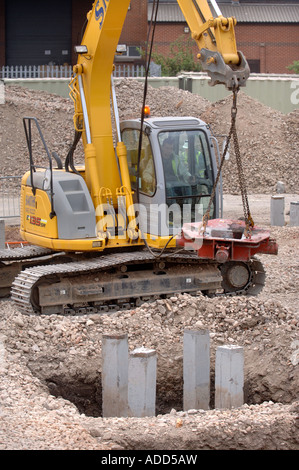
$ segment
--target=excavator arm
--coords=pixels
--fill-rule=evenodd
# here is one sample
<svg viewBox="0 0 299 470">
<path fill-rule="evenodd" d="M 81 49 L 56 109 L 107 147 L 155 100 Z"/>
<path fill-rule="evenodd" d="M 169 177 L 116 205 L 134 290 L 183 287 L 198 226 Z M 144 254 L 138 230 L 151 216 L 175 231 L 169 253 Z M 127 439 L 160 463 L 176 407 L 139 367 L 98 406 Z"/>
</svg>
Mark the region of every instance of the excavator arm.
<svg viewBox="0 0 299 470">
<path fill-rule="evenodd" d="M 245 85 L 250 71 L 246 60 L 244 56 L 237 48 L 234 28 L 236 24 L 236 20 L 234 17 L 224 18 L 215 0 L 210 1 L 217 16 L 214 17 L 207 1 L 205 0 L 177 0 L 190 29 L 192 37 L 197 43 L 199 50 L 198 58 L 202 66 L 202 70 L 207 72 L 211 79 L 210 85 L 223 84 L 231 91 Z"/>
<path fill-rule="evenodd" d="M 81 46 L 77 49 L 78 55 L 78 62 L 74 67 L 75 76 L 71 86 L 72 90 L 71 95 L 75 104 L 74 124 L 76 129 L 82 132 L 86 163 L 86 174 L 85 178 L 96 209 L 101 203 L 101 193 L 106 197 L 109 193 L 102 188 L 109 188 L 113 199 L 117 189 L 121 186 L 128 186 L 126 166 L 126 161 L 120 171 L 118 164 L 118 160 L 115 155 L 112 132 L 110 96 L 111 76 L 113 68 L 113 63 L 120 35 L 128 10 L 130 0 L 98 0 L 93 3 L 93 8 L 87 15 L 88 22 L 86 27 Z M 119 162 L 123 163 L 122 149 L 119 149 Z M 97 158 L 100 154 L 104 158 Z"/>
</svg>

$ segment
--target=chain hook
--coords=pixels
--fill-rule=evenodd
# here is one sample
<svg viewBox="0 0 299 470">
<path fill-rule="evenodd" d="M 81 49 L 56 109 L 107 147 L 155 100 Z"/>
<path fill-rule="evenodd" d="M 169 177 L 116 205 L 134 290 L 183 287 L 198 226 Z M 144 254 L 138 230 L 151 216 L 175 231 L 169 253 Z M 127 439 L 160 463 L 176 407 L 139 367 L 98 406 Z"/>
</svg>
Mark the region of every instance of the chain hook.
<svg viewBox="0 0 299 470">
<path fill-rule="evenodd" d="M 219 167 L 216 178 L 214 183 L 209 202 L 208 207 L 203 217 L 202 226 L 201 231 L 202 229 L 204 233 L 210 217 L 210 213 L 211 205 L 215 195 L 217 185 L 219 180 L 226 154 L 227 153 L 231 137 L 233 137 L 234 146 L 238 172 L 240 188 L 242 197 L 244 217 L 246 226 L 244 234 L 246 238 L 250 238 L 252 229 L 254 226 L 254 222 L 251 216 L 248 200 L 245 179 L 243 171 L 236 127 L 237 103 L 237 95 L 239 90 L 239 86 L 235 86 L 232 91 L 233 95 L 233 101 L 231 111 L 231 126 Z"/>
</svg>

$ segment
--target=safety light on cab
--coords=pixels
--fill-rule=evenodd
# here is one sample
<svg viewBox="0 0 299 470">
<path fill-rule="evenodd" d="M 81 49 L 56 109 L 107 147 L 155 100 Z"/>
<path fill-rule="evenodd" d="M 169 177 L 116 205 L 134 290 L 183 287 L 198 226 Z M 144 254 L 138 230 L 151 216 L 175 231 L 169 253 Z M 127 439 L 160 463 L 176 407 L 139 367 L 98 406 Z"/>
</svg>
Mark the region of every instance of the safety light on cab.
<svg viewBox="0 0 299 470">
<path fill-rule="evenodd" d="M 146 105 L 145 107 L 144 105 L 144 117 L 148 118 L 149 116 L 150 118 L 150 107 Z"/>
</svg>

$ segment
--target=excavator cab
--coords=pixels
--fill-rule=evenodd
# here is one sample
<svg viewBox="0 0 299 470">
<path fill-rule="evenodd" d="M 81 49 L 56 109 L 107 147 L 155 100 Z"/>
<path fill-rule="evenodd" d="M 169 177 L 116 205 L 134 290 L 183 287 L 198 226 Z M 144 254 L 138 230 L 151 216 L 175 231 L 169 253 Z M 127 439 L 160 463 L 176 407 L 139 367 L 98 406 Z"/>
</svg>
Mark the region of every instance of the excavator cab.
<svg viewBox="0 0 299 470">
<path fill-rule="evenodd" d="M 217 140 L 213 138 L 207 125 L 199 119 L 191 117 L 146 118 L 143 127 L 141 151 L 138 156 L 140 133 L 140 119 L 125 121 L 121 123 L 121 129 L 122 139 L 127 149 L 127 158 L 134 203 L 138 205 L 142 230 L 152 236 L 160 236 L 175 235 L 185 223 L 197 222 L 201 220 L 207 208 L 212 192 L 217 170 L 215 146 L 218 150 Z M 211 218 L 219 217 L 222 205 L 222 197 L 221 192 L 217 186 L 212 205 Z"/>
</svg>

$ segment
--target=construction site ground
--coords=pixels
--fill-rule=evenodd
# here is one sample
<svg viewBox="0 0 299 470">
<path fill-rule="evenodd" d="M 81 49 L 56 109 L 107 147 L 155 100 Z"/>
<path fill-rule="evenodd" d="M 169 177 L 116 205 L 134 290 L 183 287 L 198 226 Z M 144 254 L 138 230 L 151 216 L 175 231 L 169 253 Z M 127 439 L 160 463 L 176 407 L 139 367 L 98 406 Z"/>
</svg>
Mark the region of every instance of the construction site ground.
<svg viewBox="0 0 299 470">
<path fill-rule="evenodd" d="M 134 309 L 111 314 L 75 316 L 43 315 L 23 316 L 8 299 L 0 300 L 0 450 L 91 450 L 110 451 L 139 450 L 188 451 L 211 450 L 299 450 L 298 401 L 299 378 L 298 292 L 299 257 L 298 253 L 299 227 L 290 226 L 289 211 L 290 202 L 298 200 L 298 112 L 285 116 L 242 96 L 240 100 L 239 115 L 254 113 L 241 136 L 247 157 L 245 171 L 249 172 L 248 158 L 252 163 L 256 175 L 247 177 L 250 206 L 255 223 L 269 229 L 279 245 L 278 256 L 259 255 L 267 274 L 265 287 L 257 297 L 232 297 L 210 298 L 203 296 L 178 295 L 146 304 Z M 101 349 L 102 333 L 127 333 L 130 351 L 142 346 L 157 350 L 156 416 L 142 418 L 102 418 L 101 401 Z M 6 104 L 0 107 L 1 121 L 0 138 L 6 143 L 1 161 L 1 174 L 17 174 L 28 169 L 28 159 L 20 122 L 23 115 L 35 112 L 52 135 L 54 146 L 71 143 L 71 107 L 67 101 L 55 96 L 12 87 L 7 91 Z M 208 329 L 211 341 L 211 401 L 209 410 L 183 410 L 183 334 L 185 329 Z M 225 344 L 242 346 L 244 350 L 244 404 L 241 408 L 220 410 L 214 407 L 215 355 L 217 347 Z M 209 116 L 218 134 L 221 126 L 229 127 L 229 118 L 221 117 L 222 110 L 230 108 L 229 100 L 211 105 L 181 90 L 150 90 L 151 107 L 171 107 L 186 115 Z M 131 117 L 138 112 L 139 88 L 135 81 L 123 80 L 117 87 L 121 117 Z M 224 217 L 242 217 L 242 205 L 237 185 L 233 187 L 229 170 L 224 173 Z M 277 180 L 285 183 L 285 226 L 270 227 L 270 196 L 276 193 Z M 18 239 L 18 227 L 6 225 L 6 240 Z M 276 164 L 268 160 L 270 153 L 276 155 Z M 137 99 L 134 111 L 128 108 Z M 233 166 L 233 157 L 228 163 Z"/>
</svg>

